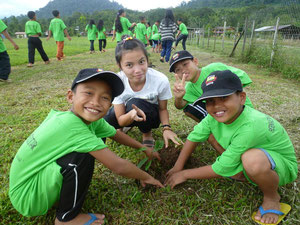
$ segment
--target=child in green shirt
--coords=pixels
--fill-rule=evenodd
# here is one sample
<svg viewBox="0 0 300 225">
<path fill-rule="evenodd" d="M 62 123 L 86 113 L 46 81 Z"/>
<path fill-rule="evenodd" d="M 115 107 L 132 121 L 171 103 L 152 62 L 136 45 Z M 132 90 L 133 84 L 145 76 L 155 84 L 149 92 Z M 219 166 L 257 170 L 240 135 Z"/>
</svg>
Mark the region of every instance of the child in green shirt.
<svg viewBox="0 0 300 225">
<path fill-rule="evenodd" d="M 246 179 L 252 183 L 258 186 L 263 193 L 264 197 L 262 205 L 259 210 L 253 217 L 254 220 L 265 224 L 275 223 L 283 217 L 290 209 L 286 210 L 286 204 L 280 202 L 280 197 L 277 190 L 279 186 L 292 182 L 296 179 L 298 170 L 295 151 L 287 133 L 280 123 L 271 117 L 245 105 L 246 98 L 246 94 L 243 90 L 242 84 L 238 76 L 229 70 L 212 72 L 203 82 L 201 86 L 203 93 L 198 101 L 206 101 L 206 108 L 209 115 L 200 122 L 189 135 L 177 160 L 173 168 L 168 171 L 165 184 L 173 187 L 189 179 L 204 179 L 226 177 L 230 177 L 242 180 Z M 223 151 L 213 164 L 197 168 L 184 170 L 184 164 L 195 149 L 198 143 L 206 141 L 212 133 L 223 149 Z"/>
<path fill-rule="evenodd" d="M 10 80 L 8 78 L 11 71 L 11 67 L 10 60 L 9 56 L 6 50 L 6 48 L 3 42 L 2 37 L 0 37 L 0 82 L 9 82 Z M 5 38 L 9 40 L 14 47 L 15 50 L 18 50 L 19 48 L 20 47 L 16 44 L 7 31 L 7 27 L 5 23 L 0 19 L 0 34 L 3 34 Z"/>
<path fill-rule="evenodd" d="M 62 20 L 60 18 L 60 14 L 58 10 L 53 10 L 52 13 L 55 18 L 51 20 L 49 28 L 47 40 L 49 40 L 53 32 L 54 41 L 55 39 L 57 46 L 57 53 L 56 57 L 58 61 L 62 61 L 65 56 L 63 51 L 64 45 L 64 33 L 70 42 L 71 41 L 71 37 L 70 37 L 66 28 L 66 26 Z"/>
<path fill-rule="evenodd" d="M 58 205 L 55 224 L 63 224 L 67 222 L 71 224 L 90 224 L 95 221 L 95 224 L 103 224 L 105 215 L 97 214 L 80 214 L 93 174 L 95 159 L 117 174 L 130 178 L 139 179 L 142 185 L 148 184 L 163 187 L 161 183 L 145 172 L 126 160 L 120 158 L 107 148 L 102 138 L 110 137 L 120 143 L 137 149 L 146 147 L 120 131 L 117 131 L 103 119 L 110 107 L 112 100 L 123 92 L 125 86 L 118 75 L 112 72 L 99 69 L 84 69 L 79 72 L 67 94 L 67 99 L 71 106 L 70 111 L 64 111 L 52 110 L 43 122 L 27 139 L 19 149 L 12 163 L 10 172 L 9 195 L 13 205 L 23 216 L 33 216 L 44 215 L 57 201 Z M 148 158 L 152 157 L 152 149 L 146 148 Z"/>
<path fill-rule="evenodd" d="M 40 37 L 42 33 L 40 24 L 36 21 L 36 15 L 34 11 L 30 11 L 26 14 L 30 20 L 26 22 L 25 27 L 25 31 L 28 37 L 28 53 L 29 63 L 26 67 L 33 67 L 34 62 L 35 50 L 36 49 L 37 49 L 46 65 L 47 64 L 51 63 L 50 62 L 48 57 L 43 48 L 42 43 L 42 42 L 39 37 Z"/>
<path fill-rule="evenodd" d="M 188 31 L 186 26 L 182 21 L 182 19 L 178 19 L 177 22 L 178 26 L 179 24 L 179 29 L 178 31 L 176 40 L 174 50 L 175 50 L 179 42 L 182 40 L 182 44 L 183 50 L 186 50 L 186 41 L 188 37 Z"/>
<path fill-rule="evenodd" d="M 106 35 L 106 30 L 104 26 L 104 23 L 102 19 L 100 19 L 97 25 L 98 38 L 99 42 L 99 51 L 101 52 L 105 52 L 106 44 L 106 40 L 107 36 Z"/>
<path fill-rule="evenodd" d="M 135 35 L 136 39 L 140 40 L 141 42 L 145 44 L 146 47 L 148 43 L 149 45 L 149 38 L 147 36 L 147 29 L 145 23 L 146 25 L 146 20 L 144 16 L 141 16 L 140 19 L 140 23 L 137 24 L 135 28 Z"/>
<path fill-rule="evenodd" d="M 90 20 L 89 24 L 86 26 L 85 31 L 87 31 L 87 35 L 88 39 L 90 42 L 90 54 L 95 53 L 94 44 L 95 39 L 96 41 L 97 34 L 97 30 L 94 20 Z"/>
</svg>

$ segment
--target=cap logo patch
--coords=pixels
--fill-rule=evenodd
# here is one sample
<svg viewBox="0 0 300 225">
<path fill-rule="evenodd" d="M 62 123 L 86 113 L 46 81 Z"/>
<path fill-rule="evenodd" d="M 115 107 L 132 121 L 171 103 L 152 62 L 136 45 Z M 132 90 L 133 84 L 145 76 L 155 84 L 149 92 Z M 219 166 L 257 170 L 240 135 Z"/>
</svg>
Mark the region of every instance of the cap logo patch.
<svg viewBox="0 0 300 225">
<path fill-rule="evenodd" d="M 97 72 L 102 72 L 103 70 L 104 69 L 99 69 L 101 68 L 97 69 Z"/>
<path fill-rule="evenodd" d="M 211 75 L 209 76 L 208 76 L 205 83 L 206 83 L 206 86 L 213 84 L 214 82 L 217 78 L 215 75 Z"/>
<path fill-rule="evenodd" d="M 179 54 L 177 53 L 175 54 L 174 54 L 172 58 L 174 59 L 172 60 L 176 60 L 179 56 Z"/>
</svg>

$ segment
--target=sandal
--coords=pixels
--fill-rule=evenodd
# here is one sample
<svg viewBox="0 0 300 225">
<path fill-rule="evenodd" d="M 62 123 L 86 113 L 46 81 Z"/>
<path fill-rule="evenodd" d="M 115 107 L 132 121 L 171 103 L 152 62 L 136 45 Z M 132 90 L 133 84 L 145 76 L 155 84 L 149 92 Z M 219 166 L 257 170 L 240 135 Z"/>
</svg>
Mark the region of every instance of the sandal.
<svg viewBox="0 0 300 225">
<path fill-rule="evenodd" d="M 153 140 L 143 140 L 142 144 L 150 148 L 153 148 L 155 144 L 155 140 L 151 139 Z"/>
</svg>

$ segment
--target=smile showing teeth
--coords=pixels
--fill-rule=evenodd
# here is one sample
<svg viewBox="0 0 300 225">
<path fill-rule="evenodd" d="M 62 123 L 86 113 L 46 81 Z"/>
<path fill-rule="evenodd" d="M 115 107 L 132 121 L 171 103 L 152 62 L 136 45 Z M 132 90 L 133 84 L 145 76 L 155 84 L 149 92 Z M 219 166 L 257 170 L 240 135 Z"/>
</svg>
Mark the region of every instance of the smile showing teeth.
<svg viewBox="0 0 300 225">
<path fill-rule="evenodd" d="M 99 111 L 91 108 L 85 108 L 90 112 L 95 113 L 99 113 Z"/>
<path fill-rule="evenodd" d="M 217 116 L 221 116 L 226 112 L 224 111 L 219 111 L 215 113 L 216 115 Z"/>
</svg>

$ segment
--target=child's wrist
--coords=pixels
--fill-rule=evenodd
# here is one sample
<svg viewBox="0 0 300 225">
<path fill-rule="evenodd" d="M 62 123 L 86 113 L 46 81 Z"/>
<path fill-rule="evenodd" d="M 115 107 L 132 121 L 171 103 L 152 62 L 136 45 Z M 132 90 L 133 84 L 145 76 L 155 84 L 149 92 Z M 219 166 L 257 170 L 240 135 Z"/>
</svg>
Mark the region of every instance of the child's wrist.
<svg viewBox="0 0 300 225">
<path fill-rule="evenodd" d="M 163 132 L 167 130 L 173 131 L 172 130 L 171 125 L 167 124 L 164 124 L 163 126 L 162 124 Z"/>
</svg>

